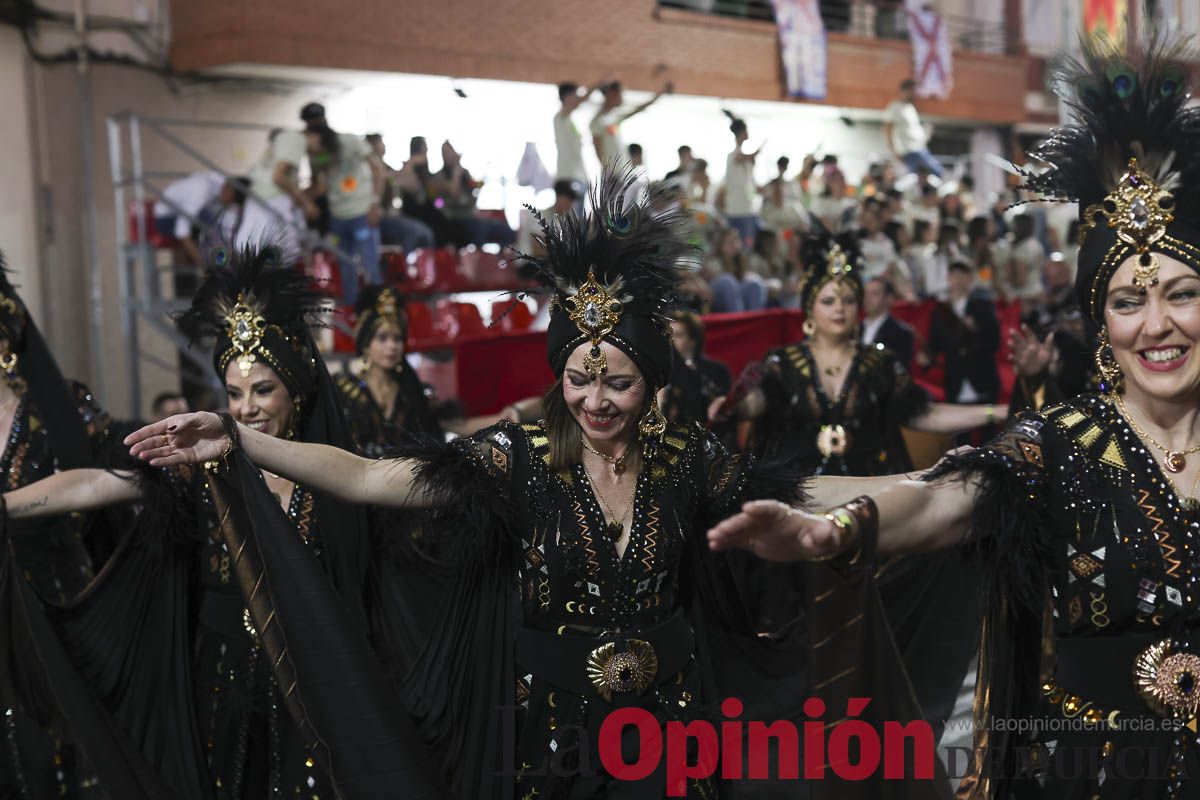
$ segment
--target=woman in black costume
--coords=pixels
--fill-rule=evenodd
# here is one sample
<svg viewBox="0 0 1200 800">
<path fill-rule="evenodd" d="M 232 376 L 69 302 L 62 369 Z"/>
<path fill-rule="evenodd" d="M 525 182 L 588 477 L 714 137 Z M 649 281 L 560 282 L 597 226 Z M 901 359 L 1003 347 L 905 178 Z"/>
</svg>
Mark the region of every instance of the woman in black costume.
<svg viewBox="0 0 1200 800">
<path fill-rule="evenodd" d="M 1045 198 L 1078 200 L 1083 224 L 1077 287 L 1084 311 L 1102 330 L 1095 357 L 1103 390 L 1024 414 L 986 448 L 950 458 L 922 483 L 869 479 L 857 515 L 835 508 L 828 517 L 793 514 L 775 504 L 752 504 L 708 534 L 716 548 L 747 547 L 767 558 L 786 560 L 828 555 L 859 535 L 868 543 L 877 524 L 879 551 L 900 552 L 963 545 L 985 562 L 987 613 L 977 696 L 977 775 L 969 786 L 972 798 L 1082 798 L 1158 800 L 1195 797 L 1200 790 L 1200 744 L 1196 732 L 1200 698 L 1200 638 L 1197 634 L 1200 566 L 1200 282 L 1200 109 L 1186 108 L 1188 72 L 1177 46 L 1156 37 L 1127 55 L 1102 40 L 1085 43 L 1083 63 L 1068 65 L 1061 84 L 1081 123 L 1059 128 L 1033 154 L 1050 168 L 1026 178 L 1026 187 Z"/>
<path fill-rule="evenodd" d="M 913 468 L 899 428 L 939 433 L 956 433 L 990 424 L 998 413 L 993 406 L 931 403 L 924 390 L 915 384 L 904 365 L 882 346 L 862 344 L 857 333 L 863 289 L 859 276 L 857 240 L 851 235 L 831 236 L 819 232 L 806 238 L 802 250 L 807 272 L 800 296 L 805 315 L 805 341 L 771 351 L 765 358 L 762 384 L 742 401 L 737 415 L 755 421 L 754 448 L 757 452 L 796 452 L 805 454 L 805 467 L 819 475 L 867 476 L 905 472 Z"/>
<path fill-rule="evenodd" d="M 95 702 L 67 702 L 59 697 L 41 712 L 65 718 L 116 797 L 140 797 L 146 786 L 168 785 L 179 797 L 255 799 L 280 796 L 335 797 L 329 780 L 316 765 L 284 707 L 274 676 L 245 613 L 230 550 L 222 538 L 217 511 L 203 471 L 187 468 L 130 473 L 88 469 L 65 471 L 6 495 L 12 520 L 138 501 L 143 505 L 140 523 L 119 545 L 116 554 L 76 602 L 48 604 L 45 612 L 71 656 L 57 660 L 40 651 L 38 667 L 59 692 L 76 683 L 89 687 Z M 302 275 L 280 267 L 276 250 L 230 254 L 220 247 L 214 249 L 215 265 L 180 324 L 194 338 L 216 337 L 213 366 L 225 381 L 231 412 L 244 425 L 267 436 L 353 447 L 334 387 L 307 328 L 307 316 L 320 302 Z M 366 566 L 366 515 L 287 478 L 263 471 L 263 489 L 293 535 L 318 558 L 347 596 L 361 596 Z M 46 623 L 33 604 L 23 603 L 31 631 Z M 19 549 L 23 522 L 13 522 L 9 532 Z M 98 754 L 97 747 L 116 747 L 120 756 Z M 359 625 L 366 625 L 359 602 Z"/>
<path fill-rule="evenodd" d="M 134 452 L 158 465 L 209 462 L 236 527 L 248 532 L 241 567 L 252 620 L 265 623 L 262 640 L 283 673 L 296 678 L 295 712 L 311 729 L 343 797 L 371 797 L 371 787 L 397 786 L 389 771 L 418 764 L 429 770 L 428 781 L 405 789 L 433 794 L 444 775 L 456 797 L 662 798 L 667 786 L 662 766 L 640 782 L 620 782 L 600 768 L 596 734 L 607 712 L 641 706 L 659 722 L 715 714 L 715 704 L 726 695 L 744 698 L 748 719 L 796 718 L 808 687 L 799 575 L 746 560 L 711 559 L 698 532 L 754 497 L 800 501 L 800 475 L 789 467 L 731 454 L 701 428 L 672 426 L 660 415 L 655 394 L 671 374 L 672 350 L 665 310 L 688 250 L 677 212 L 654 213 L 655 197 L 631 202 L 633 176 L 608 174 L 597 193 L 590 218 L 564 217 L 544 227 L 545 257 L 532 263 L 555 296 L 547 349 L 559 379 L 545 396 L 546 420 L 537 424 L 504 423 L 446 445 L 411 446 L 400 460 L 369 461 L 336 450 L 275 441 L 212 413 L 176 416 L 131 435 Z M 335 603 L 316 606 L 312 569 L 283 529 L 260 512 L 263 494 L 252 477 L 250 461 L 324 488 L 349 502 L 432 509 L 436 522 L 424 541 L 393 534 L 393 566 L 385 566 L 371 603 L 373 645 L 395 677 L 398 694 L 380 677 L 382 668 L 364 648 L 357 666 L 323 664 L 334 644 L 351 649 Z M 845 692 L 867 691 L 881 700 L 880 714 L 909 720 L 915 712 L 906 685 L 878 694 L 860 684 L 896 676 L 898 659 L 887 637 L 871 637 L 873 665 L 830 689 L 830 706 L 845 709 Z M 373 759 L 355 757 L 367 744 L 409 738 L 404 719 L 413 717 L 441 762 L 426 763 L 412 746 L 372 747 Z M 345 686 L 375 686 L 368 723 L 345 707 Z M 933 792 L 880 781 L 851 787 L 865 797 Z M 777 781 L 745 781 L 722 796 L 778 796 Z M 771 603 L 754 607 L 746 590 L 752 574 L 757 587 L 772 581 Z M 688 780 L 687 796 L 713 797 L 716 778 Z M 638 737 L 628 728 L 621 744 L 630 761 Z M 814 680 L 832 665 L 818 658 L 808 663 Z M 834 604 L 827 624 L 840 625 L 837 613 L 854 613 Z M 330 641 L 312 641 L 313 622 Z M 286 568 L 287 581 L 271 581 Z"/>
</svg>

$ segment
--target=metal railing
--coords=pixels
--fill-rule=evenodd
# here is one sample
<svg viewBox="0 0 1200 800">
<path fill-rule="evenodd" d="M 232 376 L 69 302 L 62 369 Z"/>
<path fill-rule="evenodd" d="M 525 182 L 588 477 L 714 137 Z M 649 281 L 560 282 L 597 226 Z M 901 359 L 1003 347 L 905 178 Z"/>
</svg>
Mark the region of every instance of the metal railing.
<svg viewBox="0 0 1200 800">
<path fill-rule="evenodd" d="M 909 39 L 903 3 L 881 0 L 877 2 L 821 4 L 820 12 L 827 31 L 874 39 L 905 40 Z M 1012 54 L 1017 52 L 1020 38 L 1017 31 L 1010 30 L 1004 23 L 951 14 L 943 17 L 953 47 L 963 50 L 996 54 Z M 774 22 L 773 0 L 657 0 L 659 7 L 677 9 L 724 17 Z"/>
<path fill-rule="evenodd" d="M 183 140 L 173 129 L 198 128 L 220 131 L 261 131 L 264 143 L 273 126 L 257 124 L 144 117 L 128 111 L 111 115 L 106 121 L 115 212 L 123 338 L 127 357 L 128 382 L 134 419 L 140 416 L 142 387 L 141 366 L 143 361 L 179 373 L 191 381 L 223 392 L 223 381 L 213 374 L 206 353 L 199 353 L 174 326 L 171 315 L 190 305 L 190 294 L 164 297 L 159 285 L 164 276 L 199 275 L 200 266 L 160 266 L 148 227 L 154 223 L 144 211 L 147 200 L 160 201 L 198 228 L 210 227 L 163 196 L 168 182 L 188 176 L 189 172 L 147 169 L 145 158 L 147 140 L 154 139 L 167 144 L 172 155 L 182 155 L 194 162 L 196 169 L 212 170 L 230 178 L 234 176 Z M 353 258 L 335 245 L 286 219 L 247 189 L 246 200 L 258 202 L 264 210 L 274 215 L 280 228 L 291 228 L 301 246 L 306 263 L 317 247 L 351 263 Z M 142 350 L 138 331 L 144 324 L 175 345 L 181 359 L 178 365 L 166 363 L 161 358 Z M 129 194 L 136 210 L 133 217 L 134 236 L 130 237 Z M 334 324 L 344 329 L 346 324 L 339 319 Z"/>
</svg>

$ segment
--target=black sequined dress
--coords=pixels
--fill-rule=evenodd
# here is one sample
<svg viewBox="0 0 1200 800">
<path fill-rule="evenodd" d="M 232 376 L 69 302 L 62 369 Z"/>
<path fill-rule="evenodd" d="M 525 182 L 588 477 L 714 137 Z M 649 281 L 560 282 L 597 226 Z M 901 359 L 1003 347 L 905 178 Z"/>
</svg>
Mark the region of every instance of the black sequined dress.
<svg viewBox="0 0 1200 800">
<path fill-rule="evenodd" d="M 1200 668 L 1200 515 L 1184 504 L 1155 458 L 1113 406 L 1096 395 L 1083 395 L 1069 402 L 1025 414 L 986 447 L 948 461 L 930 479 L 959 474 L 978 482 L 979 488 L 968 545 L 986 567 L 987 613 L 976 710 L 986 712 L 983 734 L 976 742 L 983 764 L 977 797 L 1044 799 L 1074 797 L 1113 800 L 1191 798 L 1200 793 L 1200 747 L 1193 710 L 1175 713 L 1161 703 L 1155 711 L 1153 684 L 1194 703 L 1194 670 Z"/>
</svg>

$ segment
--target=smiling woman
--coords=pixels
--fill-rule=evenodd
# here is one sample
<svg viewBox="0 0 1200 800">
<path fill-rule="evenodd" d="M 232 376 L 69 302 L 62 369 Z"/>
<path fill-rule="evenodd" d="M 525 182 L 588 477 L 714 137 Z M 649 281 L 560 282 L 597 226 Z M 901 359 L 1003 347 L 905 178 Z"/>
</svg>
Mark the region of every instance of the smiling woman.
<svg viewBox="0 0 1200 800">
<path fill-rule="evenodd" d="M 1082 122 L 1056 130 L 1033 154 L 1049 168 L 1026 176 L 1025 188 L 1047 198 L 1079 201 L 1082 238 L 1076 287 L 1086 314 L 1102 333 L 1095 357 L 1102 389 L 1021 417 L 985 448 L 946 458 L 922 481 L 866 485 L 869 514 L 855 516 L 839 507 L 822 516 L 795 514 L 772 503 L 753 504 L 709 533 L 714 548 L 745 547 L 774 560 L 828 557 L 878 527 L 878 547 L 887 554 L 961 546 L 980 559 L 987 607 L 979 665 L 976 741 L 978 772 L 959 795 L 991 800 L 1079 797 L 1153 797 L 1173 800 L 1198 796 L 1200 745 L 1194 730 L 1200 709 L 1195 680 L 1200 673 L 1200 549 L 1200 359 L 1200 228 L 1200 109 L 1186 106 L 1188 68 L 1175 60 L 1184 44 L 1152 36 L 1124 54 L 1102 39 L 1084 43 L 1084 62 L 1067 66 L 1059 84 Z M 1011 733 L 1014 719 L 1027 724 L 1028 736 Z"/>
</svg>

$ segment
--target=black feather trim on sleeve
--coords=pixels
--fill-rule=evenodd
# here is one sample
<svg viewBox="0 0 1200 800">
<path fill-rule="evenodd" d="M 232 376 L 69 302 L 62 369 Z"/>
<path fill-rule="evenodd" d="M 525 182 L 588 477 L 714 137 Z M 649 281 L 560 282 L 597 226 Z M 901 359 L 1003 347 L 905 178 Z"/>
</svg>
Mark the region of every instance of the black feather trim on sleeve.
<svg viewBox="0 0 1200 800">
<path fill-rule="evenodd" d="M 428 501 L 426 510 L 377 510 L 374 528 L 376 545 L 385 555 L 406 560 L 416 557 L 460 564 L 494 556 L 499 546 L 513 535 L 515 520 L 510 487 L 511 471 L 516 463 L 515 450 L 525 438 L 517 427 L 505 423 L 447 443 L 428 436 L 410 434 L 390 451 L 389 457 L 414 461 L 414 491 Z"/>
</svg>

